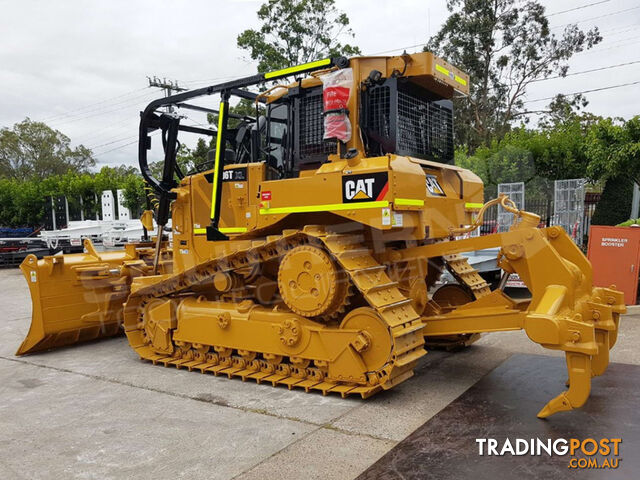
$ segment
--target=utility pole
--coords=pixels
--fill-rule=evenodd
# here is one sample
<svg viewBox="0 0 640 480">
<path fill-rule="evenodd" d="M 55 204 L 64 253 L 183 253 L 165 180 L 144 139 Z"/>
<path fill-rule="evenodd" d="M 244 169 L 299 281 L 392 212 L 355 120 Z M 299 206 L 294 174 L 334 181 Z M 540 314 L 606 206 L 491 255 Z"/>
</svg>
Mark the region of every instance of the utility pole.
<svg viewBox="0 0 640 480">
<path fill-rule="evenodd" d="M 179 93 L 177 92 L 185 91 L 188 89 L 179 86 L 177 80 L 172 81 L 165 78 L 161 79 L 155 75 L 152 77 L 147 76 L 148 81 L 150 87 L 155 87 L 163 89 L 166 97 L 173 95 L 174 92 Z M 174 108 L 170 105 L 166 107 L 168 113 L 172 113 Z"/>
</svg>

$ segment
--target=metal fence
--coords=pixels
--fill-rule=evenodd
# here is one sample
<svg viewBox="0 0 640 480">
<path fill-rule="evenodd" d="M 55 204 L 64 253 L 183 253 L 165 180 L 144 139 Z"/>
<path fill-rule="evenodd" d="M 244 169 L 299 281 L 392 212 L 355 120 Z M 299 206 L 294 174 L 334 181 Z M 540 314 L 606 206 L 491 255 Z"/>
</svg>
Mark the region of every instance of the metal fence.
<svg viewBox="0 0 640 480">
<path fill-rule="evenodd" d="M 596 206 L 600 199 L 601 194 L 597 193 L 585 193 L 584 210 L 582 214 L 582 221 L 575 222 L 567 232 L 575 240 L 578 245 L 587 245 L 588 234 L 592 217 L 595 211 Z M 524 210 L 539 215 L 541 219 L 539 227 L 546 227 L 554 224 L 554 202 L 552 198 L 540 200 L 525 200 Z M 489 208 L 485 213 L 480 231 L 480 235 L 485 235 L 499 232 L 498 212 L 499 208 Z"/>
<path fill-rule="evenodd" d="M 563 227 L 572 237 L 578 246 L 582 246 L 583 241 L 584 219 L 585 179 L 567 179 L 554 181 L 554 215 L 552 223 Z"/>
<path fill-rule="evenodd" d="M 513 201 L 518 209 L 522 209 L 524 207 L 525 197 L 525 187 L 524 182 L 518 182 L 514 183 L 502 183 L 498 185 L 498 196 L 505 194 Z M 515 215 L 503 209 L 498 209 L 497 218 L 497 232 L 507 232 L 513 221 Z"/>
</svg>

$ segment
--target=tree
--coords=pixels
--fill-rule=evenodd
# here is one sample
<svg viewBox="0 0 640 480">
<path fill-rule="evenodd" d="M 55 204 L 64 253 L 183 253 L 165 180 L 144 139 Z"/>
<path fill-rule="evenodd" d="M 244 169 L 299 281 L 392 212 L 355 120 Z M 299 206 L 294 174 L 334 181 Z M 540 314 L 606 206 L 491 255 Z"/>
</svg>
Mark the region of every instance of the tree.
<svg viewBox="0 0 640 480">
<path fill-rule="evenodd" d="M 34 178 L 25 182 L 21 182 L 14 180 L 14 198 L 13 203 L 14 207 L 13 220 L 12 225 L 17 226 L 31 226 L 40 225 L 44 217 L 44 207 L 43 184 Z"/>
<path fill-rule="evenodd" d="M 630 178 L 640 185 L 640 116 L 636 116 L 629 120 L 607 118 L 595 123 L 590 130 L 587 137 L 587 155 L 589 159 L 589 165 L 587 171 L 590 177 L 594 179 L 606 180 L 617 177 L 624 176 Z"/>
<path fill-rule="evenodd" d="M 259 30 L 249 29 L 242 32 L 237 38 L 238 47 L 249 52 L 252 59 L 258 61 L 258 71 L 262 73 L 323 58 L 343 55 L 350 56 L 361 54 L 359 48 L 348 44 L 343 44 L 338 40 L 344 36 L 354 37 L 347 15 L 336 8 L 334 0 L 267 0 L 259 9 L 257 14 L 262 24 Z"/>
<path fill-rule="evenodd" d="M 0 226 L 30 226 L 35 227 L 43 224 L 48 197 L 66 196 L 69 206 L 71 219 L 80 219 L 80 208 L 83 209 L 85 219 L 93 219 L 100 210 L 100 198 L 102 191 L 123 189 L 125 198 L 124 204 L 134 215 L 141 209 L 146 207 L 145 182 L 135 167 L 122 165 L 115 167 L 103 167 L 98 173 L 81 173 L 69 171 L 61 175 L 52 175 L 42 179 L 36 177 L 28 179 L 0 178 Z"/>
<path fill-rule="evenodd" d="M 581 94 L 570 96 L 566 96 L 562 94 L 557 94 L 549 104 L 546 110 L 539 112 L 542 114 L 538 123 L 541 128 L 548 129 L 560 124 L 569 122 L 579 118 L 585 123 L 593 122 L 594 120 L 599 118 L 592 114 L 583 112 L 580 116 L 578 112 L 587 106 L 588 102 L 585 97 Z"/>
<path fill-rule="evenodd" d="M 500 139 L 495 139 L 487 146 L 479 146 L 470 156 L 464 148 L 459 148 L 456 152 L 456 164 L 472 170 L 483 179 L 488 199 L 495 196 L 497 183 L 524 181 L 526 185 L 528 198 L 541 198 L 552 194 L 551 180 L 585 177 L 591 160 L 588 155 L 590 131 L 602 119 L 590 114 L 578 114 L 560 108 L 536 129 L 532 129 L 522 126 L 512 129 Z M 592 176 L 593 181 L 600 177 Z"/>
<path fill-rule="evenodd" d="M 63 174 L 68 171 L 87 172 L 95 163 L 90 150 L 81 145 L 72 149 L 70 145 L 70 139 L 60 132 L 49 127 L 45 123 L 32 121 L 27 117 L 24 121 L 17 123 L 11 128 L 1 128 L 0 133 L 0 177 L 20 179 L 37 178 L 42 179 L 52 175 Z"/>
<path fill-rule="evenodd" d="M 192 164 L 191 171 L 196 166 L 207 162 L 208 158 L 208 153 L 212 148 L 212 140 L 209 142 L 202 138 L 199 138 L 197 142 L 196 146 L 191 152 L 191 160 Z"/>
<path fill-rule="evenodd" d="M 456 151 L 456 165 L 472 170 L 483 180 L 484 185 L 485 201 L 496 197 L 498 184 L 503 183 L 524 182 L 527 190 L 527 199 L 541 199 L 548 195 L 550 189 L 548 180 L 538 175 L 532 153 L 529 149 L 520 145 L 494 141 L 490 147 L 481 146 L 469 157 L 463 150 Z"/>
<path fill-rule="evenodd" d="M 568 69 L 567 61 L 575 54 L 591 47 L 603 40 L 597 28 L 584 32 L 575 25 L 567 25 L 559 37 L 551 33 L 544 6 L 534 0 L 525 2 L 521 0 L 448 0 L 447 7 L 451 13 L 438 33 L 430 39 L 425 50 L 433 51 L 468 73 L 471 77 L 469 97 L 456 102 L 456 127 L 457 143 L 468 147 L 472 153 L 480 144 L 487 144 L 493 136 L 500 138 L 508 131 L 512 122 L 532 112 L 525 110 L 525 94 L 530 83 L 553 75 L 566 76 Z"/>
<path fill-rule="evenodd" d="M 611 177 L 607 180 L 601 197 L 597 205 L 591 221 L 592 225 L 616 225 L 629 219 L 631 214 L 633 190 L 633 181 L 627 176 Z"/>
<path fill-rule="evenodd" d="M 575 115 L 562 119 L 558 119 L 546 124 L 541 124 L 539 129 L 534 130 L 523 127 L 516 128 L 507 133 L 500 142 L 501 145 L 509 144 L 514 145 L 529 151 L 534 162 L 536 174 L 552 180 L 584 177 L 589 160 L 586 154 L 587 143 L 586 137 L 594 120 L 592 115 L 586 114 L 581 116 Z"/>
<path fill-rule="evenodd" d="M 141 209 L 146 209 L 147 204 L 146 197 L 147 193 L 144 188 L 146 184 L 143 178 L 139 175 L 129 175 L 124 180 L 122 187 L 124 190 L 124 204 L 131 212 L 134 217 Z"/>
<path fill-rule="evenodd" d="M 591 126 L 586 138 L 586 155 L 589 161 L 587 170 L 588 176 L 595 180 L 602 180 L 606 182 L 601 199 L 597 206 L 592 220 L 592 224 L 615 225 L 628 219 L 630 215 L 634 182 L 640 184 L 640 115 L 626 121 L 619 119 L 601 119 Z"/>
</svg>

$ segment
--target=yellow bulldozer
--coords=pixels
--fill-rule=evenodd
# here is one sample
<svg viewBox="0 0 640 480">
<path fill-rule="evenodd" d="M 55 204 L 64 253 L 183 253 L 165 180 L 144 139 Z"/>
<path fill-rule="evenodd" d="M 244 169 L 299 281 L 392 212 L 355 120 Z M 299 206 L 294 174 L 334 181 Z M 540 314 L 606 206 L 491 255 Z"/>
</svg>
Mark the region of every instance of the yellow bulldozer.
<svg viewBox="0 0 640 480">
<path fill-rule="evenodd" d="M 483 203 L 483 183 L 474 173 L 453 165 L 453 97 L 469 94 L 469 76 L 429 52 L 387 57 L 330 58 L 169 96 L 150 103 L 140 115 L 139 160 L 142 175 L 157 197 L 155 240 L 128 245 L 122 251 L 97 251 L 89 239 L 84 243 L 86 253 L 25 259 L 21 267 L 29 286 L 33 304 L 32 324 L 18 355 L 125 332 L 131 346 L 142 359 L 159 364 L 313 391 L 368 397 L 407 380 L 427 347 L 462 348 L 474 342 L 482 332 L 523 330 L 534 343 L 566 353 L 568 387 L 539 411 L 539 418 L 582 406 L 590 394 L 591 378 L 605 372 L 625 307 L 621 291 L 592 286 L 592 266 L 561 227 L 538 228 L 540 217 L 517 209 L 506 196 Z M 176 165 L 179 133 L 211 136 L 215 148 L 206 162 L 186 174 Z M 462 254 L 497 247 L 501 281 L 489 284 Z M 475 237 L 487 207 L 511 211 L 515 220 L 507 232 Z M 162 179 L 154 178 L 148 163 L 152 134 L 160 133 L 163 159 Z M 506 280 L 515 272 L 527 286 L 531 297 L 517 300 L 505 293 Z M 218 128 L 188 125 L 181 111 L 196 111 L 213 115 Z M 256 114 L 233 113 L 229 105 L 242 98 Z M 456 281 L 441 285 L 438 279 L 447 269 Z M 146 229 L 154 229 L 151 211 L 141 218 Z M 220 97 L 219 107 L 191 100 Z M 172 239 L 164 233 L 170 216 Z"/>
</svg>

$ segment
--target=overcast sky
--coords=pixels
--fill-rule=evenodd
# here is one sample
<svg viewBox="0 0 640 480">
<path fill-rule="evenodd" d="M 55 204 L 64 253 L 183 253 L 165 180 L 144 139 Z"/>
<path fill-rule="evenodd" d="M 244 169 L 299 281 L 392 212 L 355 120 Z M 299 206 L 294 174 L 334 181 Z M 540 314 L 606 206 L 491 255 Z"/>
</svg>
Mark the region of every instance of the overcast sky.
<svg viewBox="0 0 640 480">
<path fill-rule="evenodd" d="M 99 166 L 119 164 L 137 165 L 136 148 L 138 113 L 149 101 L 163 94 L 157 89 L 148 87 L 147 76 L 155 75 L 178 81 L 181 86 L 195 88 L 226 79 L 255 73 L 255 65 L 244 52 L 236 49 L 236 37 L 242 30 L 258 26 L 256 14 L 262 0 L 153 0 L 92 0 L 0 0 L 0 100 L 0 127 L 8 127 L 27 117 L 45 122 L 69 136 L 74 144 L 82 143 L 94 150 Z M 400 53 L 405 46 L 409 52 L 422 50 L 419 46 L 438 30 L 447 15 L 445 0 L 337 0 L 338 7 L 348 13 L 355 35 L 353 42 L 366 54 Z M 552 15 L 550 19 L 554 33 L 561 33 L 564 24 L 576 22 L 585 30 L 597 24 L 605 40 L 591 51 L 577 55 L 572 59 L 570 73 L 640 60 L 640 6 L 637 0 L 611 0 L 571 12 Z M 592 73 L 539 82 L 529 88 L 528 99 L 533 100 L 554 95 L 640 81 L 640 63 Z M 640 113 L 640 89 L 637 85 L 587 94 L 590 104 L 587 110 L 600 115 L 630 117 Z M 600 0 L 542 0 L 549 13 L 585 6 Z M 542 107 L 546 102 L 529 104 Z"/>
</svg>

